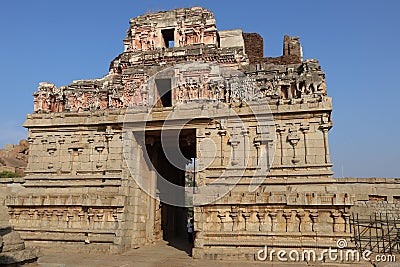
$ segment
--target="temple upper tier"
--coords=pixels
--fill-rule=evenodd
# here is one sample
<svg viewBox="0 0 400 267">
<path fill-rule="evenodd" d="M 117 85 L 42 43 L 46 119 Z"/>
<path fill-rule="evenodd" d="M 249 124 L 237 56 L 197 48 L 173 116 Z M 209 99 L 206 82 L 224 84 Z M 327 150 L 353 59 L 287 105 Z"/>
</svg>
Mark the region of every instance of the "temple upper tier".
<svg viewBox="0 0 400 267">
<path fill-rule="evenodd" d="M 132 51 L 143 51 L 154 50 L 160 48 L 182 47 L 199 44 L 202 44 L 218 46 L 218 34 L 213 13 L 201 7 L 194 7 L 192 8 L 180 9 L 164 12 L 146 14 L 130 20 L 130 27 L 127 32 L 127 36 L 124 40 L 125 52 Z"/>
<path fill-rule="evenodd" d="M 139 110 L 157 105 L 159 94 L 156 88 L 150 88 L 147 83 L 149 78 L 158 72 L 177 63 L 190 62 L 211 62 L 236 69 L 253 78 L 263 96 L 272 103 L 290 101 L 321 101 L 326 94 L 325 76 L 316 60 L 302 60 L 302 49 L 298 37 L 284 36 L 283 55 L 279 57 L 264 57 L 264 48 L 263 39 L 258 33 L 244 33 L 241 29 L 218 31 L 213 13 L 200 7 L 182 8 L 169 11 L 146 14 L 130 20 L 130 25 L 124 43 L 124 51 L 111 62 L 108 74 L 101 78 L 89 80 L 78 80 L 69 85 L 57 88 L 54 84 L 45 82 L 39 85 L 38 91 L 34 93 L 34 113 L 71 112 L 78 112 L 125 108 L 130 107 Z M 220 84 L 216 85 L 207 80 L 203 80 L 191 81 L 190 85 L 185 81 L 181 81 L 171 88 L 171 97 L 186 96 L 169 101 L 173 105 L 177 105 L 183 101 L 190 101 L 202 98 L 206 95 L 223 102 L 232 102 L 235 89 L 227 84 Z M 215 88 L 219 88 L 218 95 L 223 95 L 222 99 L 216 96 Z M 194 90 L 197 94 L 185 93 L 185 90 Z M 234 99 L 240 101 L 244 99 Z"/>
</svg>

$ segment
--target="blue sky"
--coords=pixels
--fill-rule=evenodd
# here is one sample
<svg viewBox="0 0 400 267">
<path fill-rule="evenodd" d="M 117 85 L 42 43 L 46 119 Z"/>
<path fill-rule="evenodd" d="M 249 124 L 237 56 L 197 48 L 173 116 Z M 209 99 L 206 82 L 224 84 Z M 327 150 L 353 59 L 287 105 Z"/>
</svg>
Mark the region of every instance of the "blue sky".
<svg viewBox="0 0 400 267">
<path fill-rule="evenodd" d="M 107 73 L 110 61 L 123 50 L 122 40 L 129 25 L 129 18 L 148 12 L 193 6 L 203 6 L 213 11 L 217 20 L 218 30 L 240 28 L 247 32 L 257 32 L 263 36 L 265 45 L 265 56 L 281 56 L 283 38 L 285 34 L 300 36 L 305 58 L 317 58 L 326 74 L 328 94 L 333 97 L 333 128 L 330 132 L 330 149 L 336 177 L 350 177 L 400 177 L 399 146 L 398 135 L 400 129 L 398 108 L 400 99 L 399 65 L 400 59 L 399 51 L 400 1 L 291 1 L 176 1 L 125 1 L 77 0 L 61 1 L 23 1 L 2 1 L 0 12 L 0 71 L 1 75 L 0 136 L 0 147 L 26 137 L 26 132 L 22 127 L 26 114 L 31 113 L 33 108 L 33 93 L 41 81 L 53 82 L 58 86 L 68 84 L 77 79 L 97 78 Z"/>
</svg>

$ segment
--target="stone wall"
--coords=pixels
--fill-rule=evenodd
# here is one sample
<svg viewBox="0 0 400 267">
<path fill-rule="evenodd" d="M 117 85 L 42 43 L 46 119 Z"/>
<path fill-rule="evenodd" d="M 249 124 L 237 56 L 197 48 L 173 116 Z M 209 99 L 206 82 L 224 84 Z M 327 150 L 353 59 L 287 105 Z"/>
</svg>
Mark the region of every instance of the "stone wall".
<svg viewBox="0 0 400 267">
<path fill-rule="evenodd" d="M 0 266 L 19 266 L 25 263 L 36 261 L 40 254 L 39 249 L 35 248 L 26 247 L 24 242 L 18 233 L 14 231 L 10 222 L 9 209 L 7 208 L 6 201 L 7 196 L 19 193 L 22 188 L 21 183 L 23 183 L 23 178 L 0 178 Z"/>
<path fill-rule="evenodd" d="M 73 123 L 81 123 L 87 125 L 78 132 L 71 133 L 69 126 L 46 129 L 46 131 L 34 130 L 30 132 L 29 137 L 32 158 L 28 165 L 23 189 L 16 194 L 9 194 L 6 201 L 11 217 L 11 223 L 27 242 L 31 244 L 48 245 L 57 240 L 63 240 L 65 245 L 84 250 L 95 250 L 116 252 L 145 243 L 145 234 L 141 234 L 132 216 L 136 218 L 143 216 L 143 210 L 139 207 L 146 207 L 137 192 L 138 188 L 129 180 L 130 174 L 124 170 L 121 136 L 121 130 L 110 125 L 98 124 L 93 125 L 87 118 L 81 116 L 81 122 L 76 116 Z M 139 232 L 136 236 L 132 236 L 132 230 Z M 46 234 L 41 233 L 45 228 Z"/>
<path fill-rule="evenodd" d="M 387 213 L 389 219 L 396 218 L 400 218 L 400 179 L 388 178 L 346 178 L 344 179 L 337 179 L 339 183 L 343 181 L 343 185 L 352 190 L 355 195 L 355 201 L 354 205 L 351 209 L 351 212 L 357 217 L 357 213 L 360 219 L 370 219 L 370 215 L 373 219 L 376 213 L 379 218 L 379 214 L 385 218 Z"/>
<path fill-rule="evenodd" d="M 285 55 L 287 56 L 273 57 L 265 57 L 259 60 L 259 62 L 261 62 L 267 64 L 283 65 L 292 64 L 297 64 L 301 61 L 298 56 L 294 55 Z"/>
<path fill-rule="evenodd" d="M 11 194 L 11 188 L 8 186 L 14 182 L 14 178 L 0 178 L 0 228 L 5 228 L 10 226 L 8 210 L 7 206 L 5 204 L 5 200 L 7 196 Z"/>
</svg>

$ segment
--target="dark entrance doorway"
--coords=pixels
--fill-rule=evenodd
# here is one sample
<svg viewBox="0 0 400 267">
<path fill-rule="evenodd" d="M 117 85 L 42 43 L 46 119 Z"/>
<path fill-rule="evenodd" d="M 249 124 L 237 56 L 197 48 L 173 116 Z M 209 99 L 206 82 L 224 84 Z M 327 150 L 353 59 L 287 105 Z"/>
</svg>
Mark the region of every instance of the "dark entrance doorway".
<svg viewBox="0 0 400 267">
<path fill-rule="evenodd" d="M 180 199 L 185 201 L 186 169 L 189 162 L 196 157 L 196 129 L 182 129 L 181 131 L 169 130 L 160 130 L 146 131 L 146 149 L 152 164 L 157 172 L 157 191 L 161 200 L 161 228 L 163 235 L 163 239 L 167 241 L 172 245 L 187 243 L 187 232 L 188 212 L 187 208 L 181 206 L 171 205 L 169 199 Z M 164 186 L 165 180 L 175 185 L 180 186 L 180 190 L 171 192 Z"/>
</svg>

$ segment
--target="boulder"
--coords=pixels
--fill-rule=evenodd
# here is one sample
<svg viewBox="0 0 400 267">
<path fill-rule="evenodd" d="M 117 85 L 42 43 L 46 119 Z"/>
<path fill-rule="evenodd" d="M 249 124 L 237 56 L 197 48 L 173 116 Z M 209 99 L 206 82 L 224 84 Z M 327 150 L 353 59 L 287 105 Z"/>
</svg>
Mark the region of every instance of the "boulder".
<svg viewBox="0 0 400 267">
<path fill-rule="evenodd" d="M 11 228 L 7 228 L 3 229 L 0 229 L 0 266 L 19 266 L 24 263 L 32 262 L 36 261 L 40 254 L 40 250 L 37 248 L 26 248 L 24 243 L 20 236 L 17 232 L 11 230 Z"/>
<path fill-rule="evenodd" d="M 7 144 L 7 146 L 6 144 L 4 148 L 5 152 L 10 152 L 14 149 L 14 145 L 11 144 Z"/>
<path fill-rule="evenodd" d="M 2 237 L 3 239 L 3 245 L 2 252 L 9 252 L 23 250 L 25 249 L 25 245 L 19 234 L 20 233 L 14 232 L 16 231 L 11 231 L 11 232 L 6 234 Z"/>
</svg>

